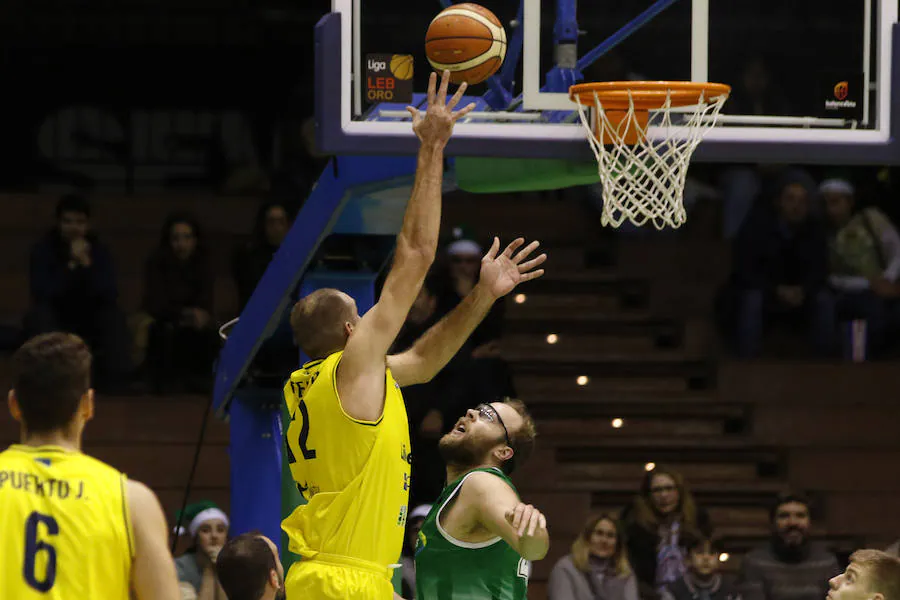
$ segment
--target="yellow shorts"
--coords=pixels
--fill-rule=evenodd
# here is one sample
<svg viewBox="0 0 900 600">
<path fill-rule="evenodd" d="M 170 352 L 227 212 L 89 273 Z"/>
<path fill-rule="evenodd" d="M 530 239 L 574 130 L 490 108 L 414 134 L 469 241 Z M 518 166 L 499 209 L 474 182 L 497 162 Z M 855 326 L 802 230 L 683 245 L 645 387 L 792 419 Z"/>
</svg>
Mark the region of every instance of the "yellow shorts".
<svg viewBox="0 0 900 600">
<path fill-rule="evenodd" d="M 300 560 L 291 566 L 285 580 L 286 600 L 348 600 L 393 600 L 394 590 L 391 579 L 391 571 L 362 561 L 356 561 L 349 558 L 319 555 L 313 560 Z"/>
</svg>

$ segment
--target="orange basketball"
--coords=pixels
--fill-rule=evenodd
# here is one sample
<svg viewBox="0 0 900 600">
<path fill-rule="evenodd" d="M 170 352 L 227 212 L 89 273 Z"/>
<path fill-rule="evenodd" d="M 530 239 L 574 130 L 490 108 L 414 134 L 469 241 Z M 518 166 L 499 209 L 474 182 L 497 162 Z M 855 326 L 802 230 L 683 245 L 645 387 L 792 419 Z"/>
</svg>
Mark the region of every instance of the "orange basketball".
<svg viewBox="0 0 900 600">
<path fill-rule="evenodd" d="M 451 82 L 458 84 L 463 82 L 474 84 L 484 81 L 499 69 L 505 57 L 507 42 L 505 30 L 497 17 L 489 10 L 479 5 L 471 3 L 462 3 L 451 6 L 439 13 L 430 24 L 426 36 L 426 55 L 432 67 L 438 71 L 449 70 L 451 74 Z"/>
</svg>

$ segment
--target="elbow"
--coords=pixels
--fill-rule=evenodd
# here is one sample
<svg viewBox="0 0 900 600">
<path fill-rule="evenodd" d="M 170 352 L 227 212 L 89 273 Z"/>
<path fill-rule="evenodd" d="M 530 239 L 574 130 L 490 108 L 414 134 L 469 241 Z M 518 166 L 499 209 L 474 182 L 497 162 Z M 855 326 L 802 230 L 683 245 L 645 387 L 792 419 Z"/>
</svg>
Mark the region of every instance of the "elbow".
<svg viewBox="0 0 900 600">
<path fill-rule="evenodd" d="M 436 239 L 433 244 L 420 240 L 412 240 L 401 235 L 398 239 L 395 254 L 395 262 L 400 265 L 417 269 L 424 273 L 428 272 L 434 262 L 437 245 Z"/>
</svg>

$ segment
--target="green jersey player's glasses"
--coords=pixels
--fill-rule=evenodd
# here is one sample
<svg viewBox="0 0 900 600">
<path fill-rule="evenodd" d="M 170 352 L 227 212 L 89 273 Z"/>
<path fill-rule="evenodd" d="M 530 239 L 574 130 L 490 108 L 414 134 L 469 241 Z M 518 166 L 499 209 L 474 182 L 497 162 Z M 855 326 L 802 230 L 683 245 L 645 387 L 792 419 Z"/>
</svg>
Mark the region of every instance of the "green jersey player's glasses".
<svg viewBox="0 0 900 600">
<path fill-rule="evenodd" d="M 509 436 L 508 430 L 496 409 L 489 404 L 482 404 L 477 407 L 477 409 L 480 415 L 490 422 L 499 424 L 502 428 L 504 432 L 505 440 L 506 444 L 513 450 L 514 454 L 507 462 L 504 470 L 508 473 L 512 472 L 515 456 L 515 448 L 512 443 Z"/>
</svg>

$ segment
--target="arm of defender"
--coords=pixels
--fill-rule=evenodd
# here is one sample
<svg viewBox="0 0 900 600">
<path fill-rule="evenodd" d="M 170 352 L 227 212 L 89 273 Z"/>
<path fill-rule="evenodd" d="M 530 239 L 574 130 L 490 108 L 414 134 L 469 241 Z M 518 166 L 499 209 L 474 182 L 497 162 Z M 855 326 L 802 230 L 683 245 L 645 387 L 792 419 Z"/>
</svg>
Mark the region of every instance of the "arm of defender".
<svg viewBox="0 0 900 600">
<path fill-rule="evenodd" d="M 127 490 L 129 506 L 129 515 L 131 520 L 135 544 L 132 571 L 132 586 L 138 600 L 179 600 L 181 596 L 174 561 L 167 547 L 168 534 L 166 520 L 158 500 L 153 492 L 145 485 L 139 482 L 129 480 Z"/>
<path fill-rule="evenodd" d="M 383 287 L 379 301 L 358 323 L 346 346 L 337 374 L 337 383 L 344 409 L 351 417 L 367 420 L 377 419 L 381 412 L 381 399 L 374 403 L 375 395 L 354 393 L 353 384 L 369 387 L 376 377 L 382 378 L 386 354 L 401 328 L 433 261 L 437 246 L 440 224 L 443 165 L 443 149 L 449 139 L 455 121 L 472 109 L 468 107 L 456 112 L 452 111 L 466 89 L 463 84 L 450 101 L 445 102 L 450 73 L 445 72 L 439 92 L 435 94 L 436 77 L 432 74 L 428 95 L 428 109 L 424 116 L 414 109 L 414 129 L 421 140 L 414 186 L 397 241 L 393 264 Z"/>
<path fill-rule="evenodd" d="M 484 472 L 477 472 L 469 476 L 460 494 L 460 500 L 475 511 L 475 518 L 477 522 L 496 535 L 501 537 L 526 560 L 534 561 L 544 559 L 549 549 L 549 536 L 544 515 L 532 506 L 520 502 L 516 494 L 508 484 L 498 477 Z"/>
<path fill-rule="evenodd" d="M 516 252 L 524 243 L 524 239 L 518 238 L 508 245 L 504 252 L 498 256 L 499 239 L 495 237 L 491 248 L 483 258 L 478 283 L 469 295 L 445 317 L 433 326 L 406 352 L 388 357 L 388 365 L 391 369 L 394 377 L 401 387 L 427 382 L 437 374 L 457 352 L 488 313 L 496 300 L 511 292 L 520 283 L 543 276 L 543 269 L 534 269 L 546 261 L 546 254 L 542 254 L 531 260 L 525 260 L 540 244 L 536 241 Z"/>
</svg>

